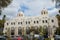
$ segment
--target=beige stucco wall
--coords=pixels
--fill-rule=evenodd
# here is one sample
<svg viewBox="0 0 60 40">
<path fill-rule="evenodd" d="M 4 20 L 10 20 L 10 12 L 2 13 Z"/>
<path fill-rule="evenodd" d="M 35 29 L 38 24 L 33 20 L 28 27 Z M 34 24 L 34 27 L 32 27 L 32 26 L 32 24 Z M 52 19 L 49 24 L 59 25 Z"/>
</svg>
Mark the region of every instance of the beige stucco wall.
<svg viewBox="0 0 60 40">
<path fill-rule="evenodd" d="M 33 17 L 27 16 L 17 16 L 17 17 L 12 19 L 5 22 L 4 29 L 3 33 L 5 33 L 7 29 L 5 28 L 11 27 L 9 28 L 14 27 L 15 29 L 15 35 L 18 35 L 18 27 L 26 27 L 24 28 L 34 26 L 40 27 L 41 25 L 43 28 L 45 24 L 48 28 L 49 26 L 52 27 L 54 30 L 53 26 L 56 25 L 54 26 L 58 27 L 58 23 L 57 18 L 53 16 L 51 17 L 48 16 L 48 12 L 47 14 L 39 16 L 31 16 Z M 45 20 L 43 21 L 47 20 L 48 22 L 47 23 L 43 23 L 42 20 Z M 37 19 L 39 23 L 34 24 L 34 21 L 37 21 Z M 26 21 L 30 21 L 30 24 L 26 24 Z M 15 22 L 15 25 L 11 25 L 11 22 Z M 22 24 L 18 25 L 18 22 L 22 22 Z M 52 23 L 51 21 L 53 18 L 54 22 Z M 7 25 L 8 22 L 9 25 Z M 44 11 L 43 10 L 43 12 L 44 12 Z M 19 15 L 20 15 L 20 14 L 19 13 Z"/>
</svg>

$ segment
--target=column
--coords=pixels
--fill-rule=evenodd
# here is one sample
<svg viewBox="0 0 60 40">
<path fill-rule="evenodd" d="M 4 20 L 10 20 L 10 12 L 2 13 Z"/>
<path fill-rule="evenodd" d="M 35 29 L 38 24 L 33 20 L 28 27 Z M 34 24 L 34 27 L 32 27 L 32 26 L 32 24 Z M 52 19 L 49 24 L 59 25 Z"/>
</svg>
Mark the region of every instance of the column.
<svg viewBox="0 0 60 40">
<path fill-rule="evenodd" d="M 18 34 L 18 27 L 15 27 L 15 36 L 19 35 Z"/>
</svg>

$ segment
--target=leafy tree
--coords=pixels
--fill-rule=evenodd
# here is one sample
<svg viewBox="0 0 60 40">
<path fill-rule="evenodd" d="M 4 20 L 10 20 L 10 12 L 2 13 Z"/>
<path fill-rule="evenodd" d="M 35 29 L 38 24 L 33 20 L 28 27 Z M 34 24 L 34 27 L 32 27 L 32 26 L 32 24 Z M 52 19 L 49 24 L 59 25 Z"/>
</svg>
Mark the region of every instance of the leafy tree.
<svg viewBox="0 0 60 40">
<path fill-rule="evenodd" d="M 3 26 L 3 20 L 0 20 L 0 35 L 3 35 L 3 28 L 4 24 Z"/>
<path fill-rule="evenodd" d="M 55 34 L 60 35 L 60 28 L 59 26 L 56 30 Z"/>
<path fill-rule="evenodd" d="M 42 35 L 43 35 L 43 27 L 41 25 L 39 29 L 39 34 Z"/>
<path fill-rule="evenodd" d="M 0 14 L 1 16 L 2 9 L 6 7 L 10 4 L 12 0 L 0 0 Z"/>
<path fill-rule="evenodd" d="M 2 19 L 1 21 L 0 19 L 0 28 L 5 26 L 4 25 L 4 24 L 6 16 L 5 14 Z"/>
<path fill-rule="evenodd" d="M 37 27 L 35 27 L 34 33 L 37 34 L 39 34 L 39 28 Z"/>
<path fill-rule="evenodd" d="M 0 19 L 0 35 L 4 34 L 3 33 L 3 30 L 5 21 L 6 15 L 4 15 L 2 19 L 1 21 Z"/>
<path fill-rule="evenodd" d="M 56 30 L 55 34 L 56 34 L 60 35 L 60 15 L 58 13 L 56 16 L 58 20 L 58 24 L 59 26 Z"/>
<path fill-rule="evenodd" d="M 3 20 L 0 20 L 0 28 L 3 27 Z"/>
<path fill-rule="evenodd" d="M 47 28 L 45 28 L 41 26 L 39 29 L 39 34 L 43 36 L 47 36 L 48 32 Z"/>
<path fill-rule="evenodd" d="M 58 20 L 58 24 L 60 28 L 60 15 L 58 13 L 56 16 Z"/>
</svg>

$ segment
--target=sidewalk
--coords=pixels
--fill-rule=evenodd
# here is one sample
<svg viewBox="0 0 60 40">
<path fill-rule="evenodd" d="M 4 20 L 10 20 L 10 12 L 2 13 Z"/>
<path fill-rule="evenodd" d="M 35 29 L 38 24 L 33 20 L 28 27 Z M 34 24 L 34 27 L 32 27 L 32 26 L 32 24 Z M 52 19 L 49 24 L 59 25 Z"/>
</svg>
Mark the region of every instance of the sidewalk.
<svg viewBox="0 0 60 40">
<path fill-rule="evenodd" d="M 51 40 L 54 40 L 54 38 L 51 38 Z"/>
</svg>

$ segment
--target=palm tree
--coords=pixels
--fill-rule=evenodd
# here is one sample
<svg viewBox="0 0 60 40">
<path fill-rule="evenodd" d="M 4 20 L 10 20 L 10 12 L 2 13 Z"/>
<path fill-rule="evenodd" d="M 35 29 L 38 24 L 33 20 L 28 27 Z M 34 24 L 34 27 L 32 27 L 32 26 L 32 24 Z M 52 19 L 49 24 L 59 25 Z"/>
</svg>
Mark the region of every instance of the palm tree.
<svg viewBox="0 0 60 40">
<path fill-rule="evenodd" d="M 2 20 L 0 20 L 0 35 L 4 34 L 3 33 L 3 30 L 5 21 L 6 15 L 4 15 Z"/>
<path fill-rule="evenodd" d="M 2 8 L 3 8 L 7 7 L 11 2 L 13 0 L 0 0 L 0 14 L 1 16 Z"/>
<path fill-rule="evenodd" d="M 3 22 L 3 26 L 4 28 L 5 18 L 6 20 L 6 15 L 3 15 L 3 19 L 2 17 Z"/>
</svg>

